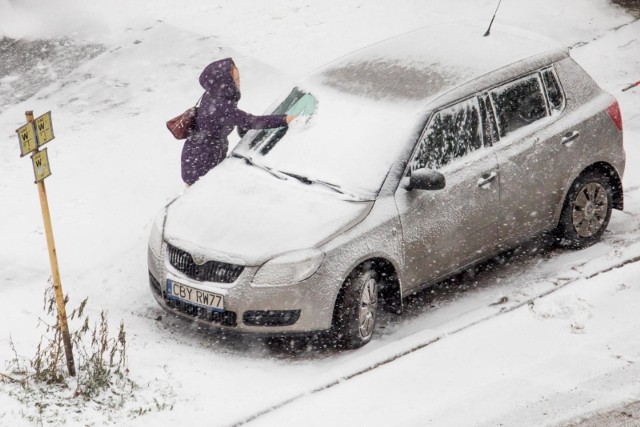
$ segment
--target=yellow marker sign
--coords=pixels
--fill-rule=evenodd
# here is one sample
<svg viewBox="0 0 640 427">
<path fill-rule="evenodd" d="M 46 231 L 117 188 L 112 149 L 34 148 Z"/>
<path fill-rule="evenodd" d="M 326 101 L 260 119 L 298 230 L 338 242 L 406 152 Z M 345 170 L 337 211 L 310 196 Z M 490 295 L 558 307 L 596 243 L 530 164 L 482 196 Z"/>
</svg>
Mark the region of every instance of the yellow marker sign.
<svg viewBox="0 0 640 427">
<path fill-rule="evenodd" d="M 53 132 L 51 116 L 51 112 L 50 111 L 35 119 L 36 128 L 38 145 L 39 147 L 54 139 L 55 137 Z"/>
<path fill-rule="evenodd" d="M 16 130 L 20 142 L 21 158 L 33 151 L 37 148 L 36 136 L 34 127 L 34 123 L 28 123 Z"/>
<path fill-rule="evenodd" d="M 41 151 L 36 152 L 31 156 L 32 160 L 35 178 L 35 182 L 37 183 L 43 180 L 52 174 L 49 167 L 49 162 L 46 147 Z"/>
<path fill-rule="evenodd" d="M 40 200 L 52 273 L 51 277 L 55 294 L 58 314 L 58 326 L 61 332 L 69 376 L 75 376 L 76 372 L 71 339 L 68 326 L 65 304 L 60 277 L 48 203 L 44 179 L 51 175 L 46 147 L 40 151 L 38 148 L 54 138 L 51 122 L 51 112 L 46 113 L 34 120 L 33 111 L 25 111 L 25 117 L 28 124 L 16 130 L 20 141 L 21 157 L 31 152 L 32 163 Z"/>
</svg>

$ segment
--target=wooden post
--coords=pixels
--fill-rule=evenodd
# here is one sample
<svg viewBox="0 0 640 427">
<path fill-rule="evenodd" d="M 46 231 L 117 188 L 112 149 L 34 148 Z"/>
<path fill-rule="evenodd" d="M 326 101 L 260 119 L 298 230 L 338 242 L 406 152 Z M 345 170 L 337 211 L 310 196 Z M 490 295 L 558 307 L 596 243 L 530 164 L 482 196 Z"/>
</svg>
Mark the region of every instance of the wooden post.
<svg viewBox="0 0 640 427">
<path fill-rule="evenodd" d="M 47 243 L 52 274 L 52 278 L 57 307 L 59 325 L 62 336 L 68 371 L 70 376 L 75 376 L 76 374 L 71 342 L 67 319 L 64 297 L 62 289 L 54 240 L 50 215 L 44 180 L 40 180 L 37 184 L 42 212 Z M 25 114 L 28 123 L 34 122 L 33 112 L 28 110 Z"/>
</svg>

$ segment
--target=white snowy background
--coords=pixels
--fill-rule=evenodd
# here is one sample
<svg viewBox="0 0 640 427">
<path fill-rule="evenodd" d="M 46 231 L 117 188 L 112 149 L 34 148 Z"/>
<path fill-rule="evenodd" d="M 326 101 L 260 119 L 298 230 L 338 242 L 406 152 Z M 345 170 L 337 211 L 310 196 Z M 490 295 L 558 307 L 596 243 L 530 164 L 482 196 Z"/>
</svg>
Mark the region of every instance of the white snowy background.
<svg viewBox="0 0 640 427">
<path fill-rule="evenodd" d="M 163 123 L 196 102 L 202 90 L 196 81 L 202 68 L 213 60 L 232 56 L 242 72 L 242 109 L 259 114 L 296 81 L 328 61 L 376 41 L 434 23 L 470 18 L 488 23 L 496 7 L 495 0 L 330 0 L 306 2 L 247 0 L 233 2 L 196 0 L 159 0 L 152 2 L 56 0 L 0 0 L 0 36 L 29 40 L 51 40 L 10 65 L 8 51 L 0 51 L 0 61 L 12 71 L 0 77 L 0 315 L 0 363 L 13 357 L 9 337 L 20 354 L 32 356 L 43 329 L 36 327 L 50 270 L 38 197 L 29 158 L 20 158 L 16 129 L 24 123 L 24 111 L 33 109 L 36 116 L 51 110 L 56 139 L 47 145 L 53 175 L 46 180 L 63 286 L 73 306 L 87 296 L 90 317 L 108 309 L 113 332 L 123 319 L 128 335 L 128 360 L 131 378 L 140 387 L 119 411 L 106 411 L 96 402 L 40 409 L 24 405 L 9 393 L 11 385 L 0 383 L 0 426 L 30 425 L 28 415 L 46 425 L 232 425 L 248 421 L 249 425 L 306 425 L 465 426 L 562 425 L 599 411 L 640 400 L 640 313 L 640 190 L 640 88 L 620 92 L 625 85 L 640 79 L 640 22 L 606 0 L 503 0 L 497 21 L 544 34 L 573 49 L 570 54 L 607 90 L 619 99 L 624 122 L 627 157 L 624 212 L 615 211 L 601 243 L 582 251 L 524 250 L 497 258 L 475 276 L 467 275 L 410 298 L 405 315 L 383 317 L 373 341 L 361 350 L 340 352 L 313 348 L 298 353 L 274 349 L 252 336 L 228 336 L 194 327 L 164 314 L 147 289 L 146 245 L 151 220 L 162 205 L 183 191 L 179 170 L 181 143 L 173 140 Z M 345 120 L 345 141 L 358 135 Z M 34 62 L 28 72 L 20 67 L 21 60 Z M 62 391 L 62 397 L 72 399 L 73 390 Z"/>
</svg>

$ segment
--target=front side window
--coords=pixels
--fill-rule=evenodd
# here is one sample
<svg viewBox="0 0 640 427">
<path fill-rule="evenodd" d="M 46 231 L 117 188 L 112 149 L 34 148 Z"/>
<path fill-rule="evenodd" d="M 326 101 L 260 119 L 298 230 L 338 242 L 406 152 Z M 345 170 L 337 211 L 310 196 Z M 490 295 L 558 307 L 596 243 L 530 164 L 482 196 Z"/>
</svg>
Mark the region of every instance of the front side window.
<svg viewBox="0 0 640 427">
<path fill-rule="evenodd" d="M 500 135 L 501 137 L 546 116 L 547 115 L 546 102 L 542 89 L 541 81 L 535 74 L 504 85 L 491 91 L 491 98 L 496 110 Z"/>
<path fill-rule="evenodd" d="M 411 171 L 422 168 L 438 169 L 452 161 L 482 147 L 482 141 L 479 108 L 477 98 L 472 98 L 440 111 L 434 114 L 422 137 L 417 151 L 411 163 Z"/>
<path fill-rule="evenodd" d="M 543 79 L 550 105 L 552 113 L 558 113 L 563 109 L 564 105 L 564 95 L 559 83 L 557 76 L 552 68 L 549 68 L 542 71 L 542 75 Z"/>
</svg>

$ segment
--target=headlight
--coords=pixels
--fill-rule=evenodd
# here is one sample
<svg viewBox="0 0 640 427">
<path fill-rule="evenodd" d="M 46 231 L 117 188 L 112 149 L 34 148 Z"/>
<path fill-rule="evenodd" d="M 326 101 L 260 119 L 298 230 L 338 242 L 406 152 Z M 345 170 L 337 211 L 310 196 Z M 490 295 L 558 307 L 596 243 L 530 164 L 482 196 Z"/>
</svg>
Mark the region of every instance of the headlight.
<svg viewBox="0 0 640 427">
<path fill-rule="evenodd" d="M 273 286 L 294 284 L 302 281 L 312 276 L 318 269 L 322 263 L 324 258 L 324 253 L 318 250 L 312 249 L 287 253 L 270 260 L 260 267 L 253 280 L 253 284 L 259 286 Z"/>
<path fill-rule="evenodd" d="M 166 212 L 166 208 L 163 208 L 158 214 L 155 218 L 153 223 L 151 229 L 149 240 L 149 246 L 156 254 L 160 254 L 162 246 L 163 240 L 163 231 L 164 223 Z"/>
</svg>

